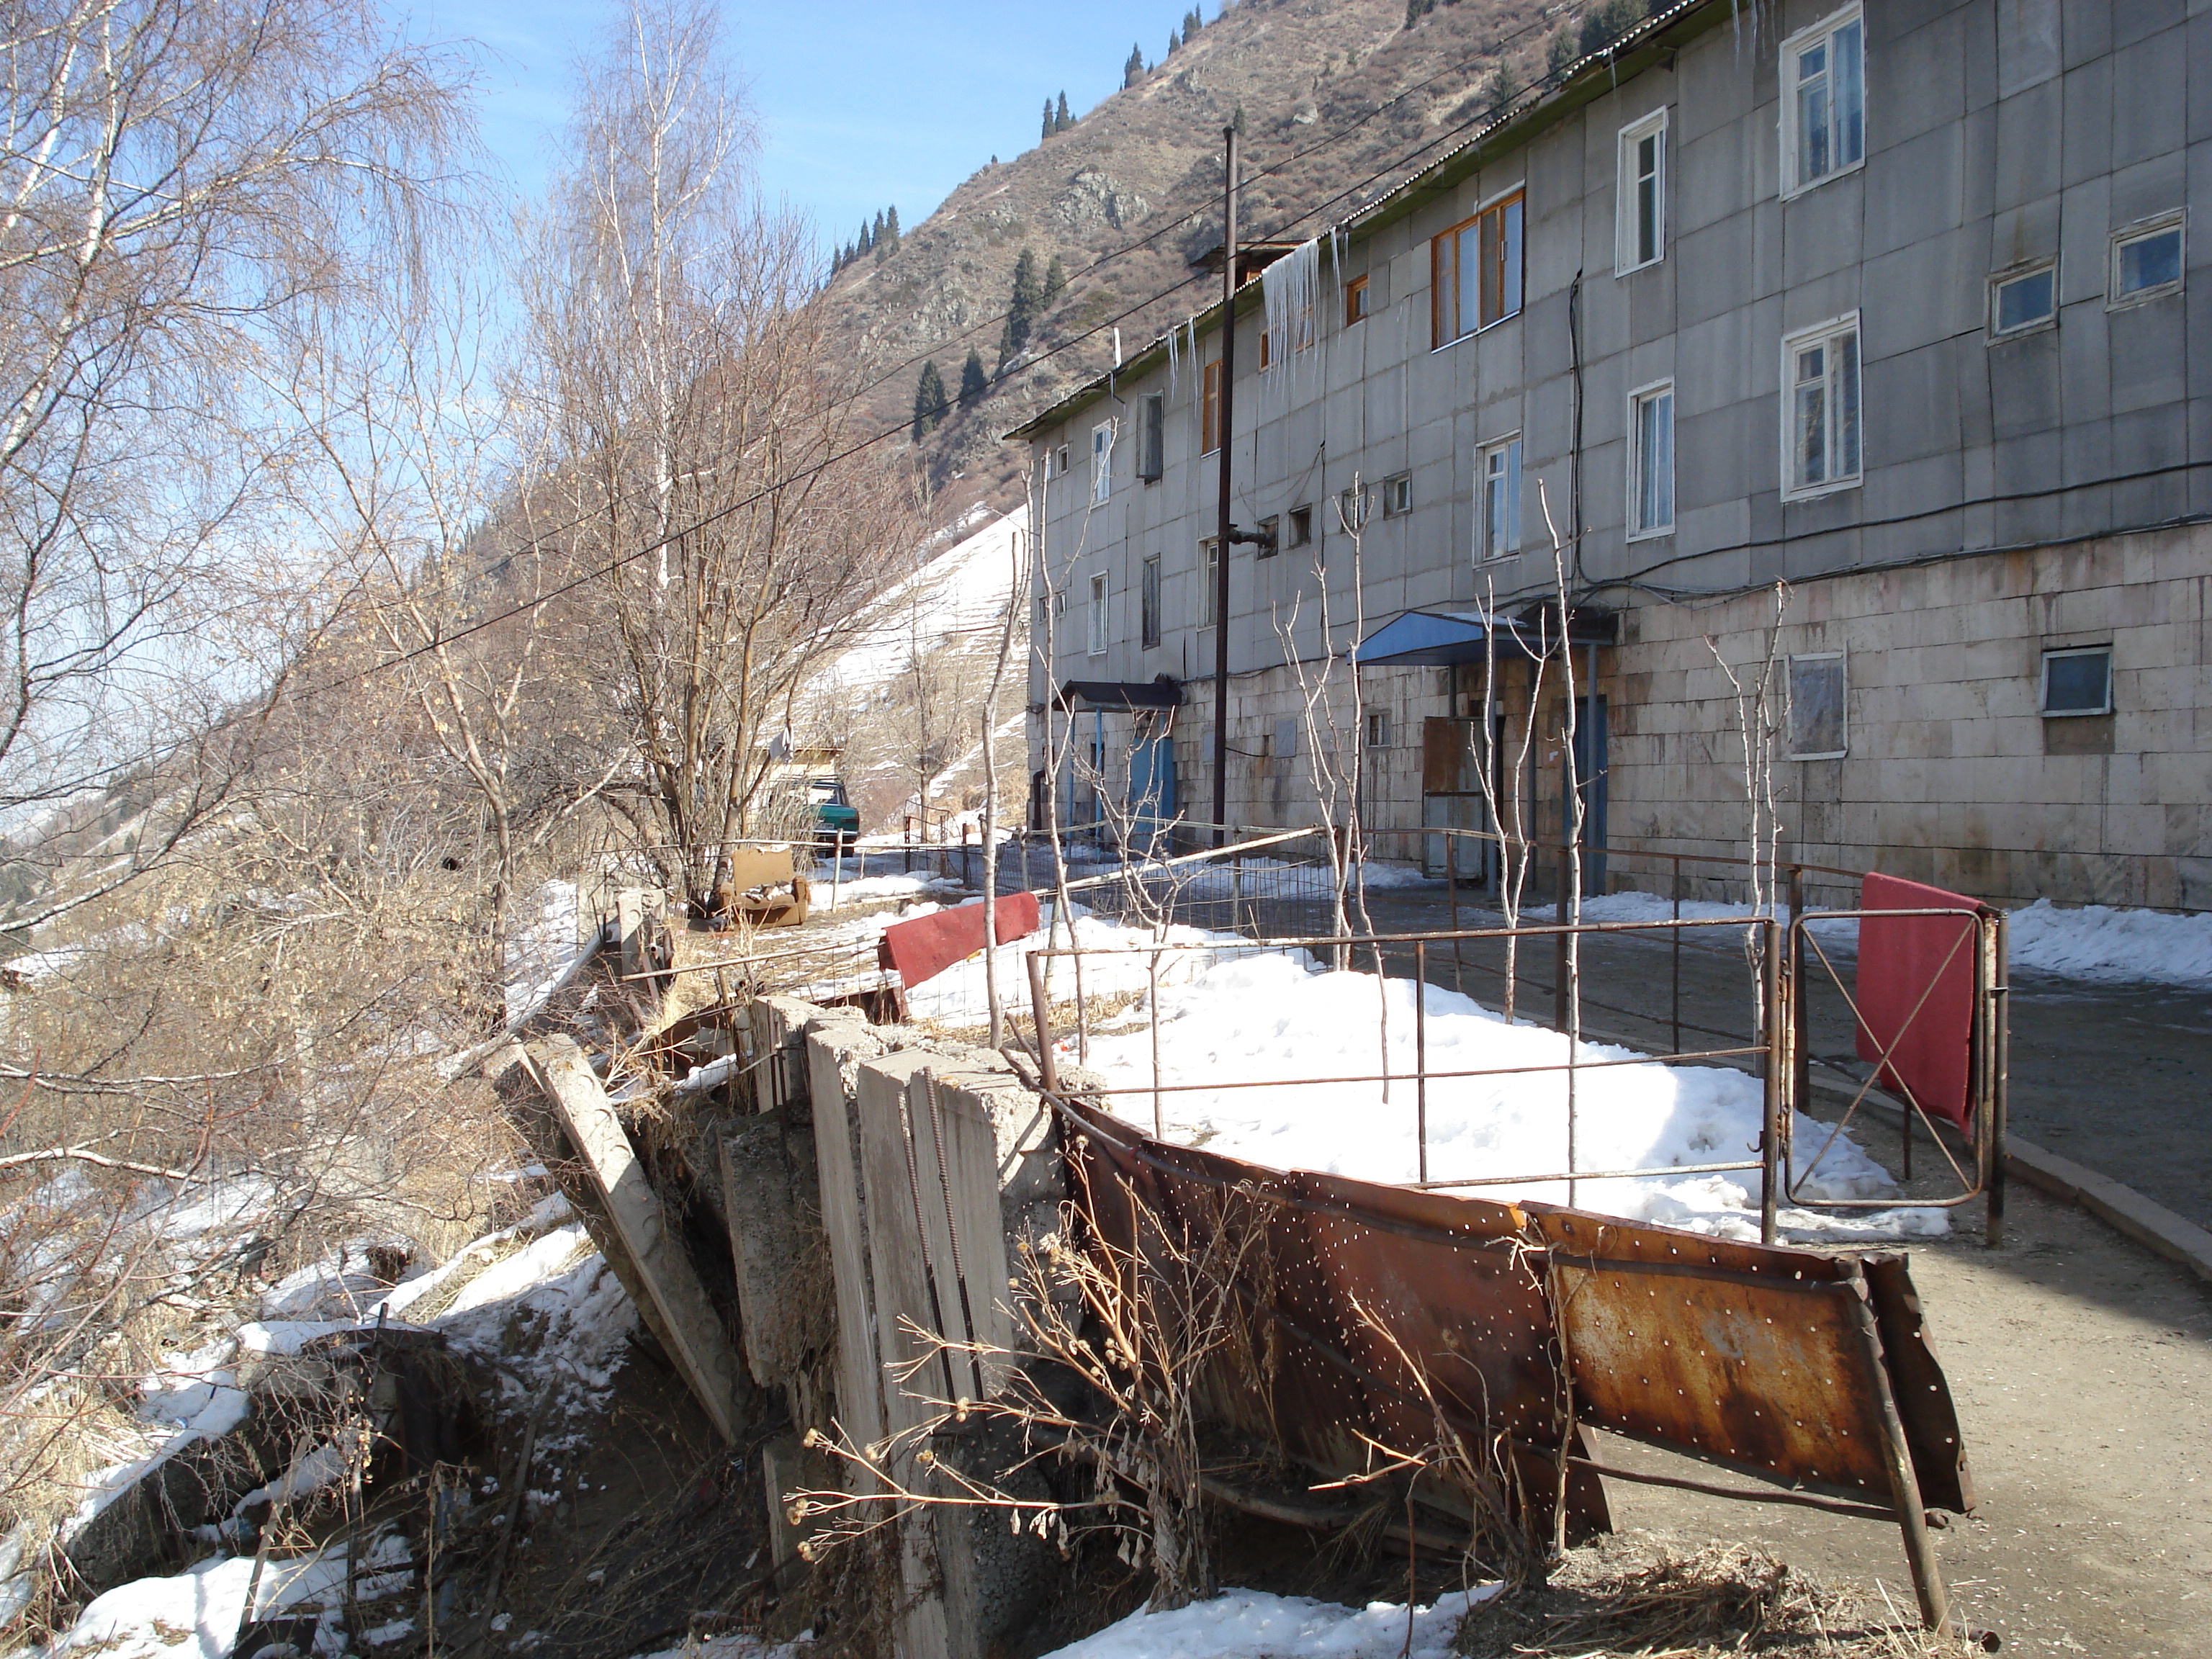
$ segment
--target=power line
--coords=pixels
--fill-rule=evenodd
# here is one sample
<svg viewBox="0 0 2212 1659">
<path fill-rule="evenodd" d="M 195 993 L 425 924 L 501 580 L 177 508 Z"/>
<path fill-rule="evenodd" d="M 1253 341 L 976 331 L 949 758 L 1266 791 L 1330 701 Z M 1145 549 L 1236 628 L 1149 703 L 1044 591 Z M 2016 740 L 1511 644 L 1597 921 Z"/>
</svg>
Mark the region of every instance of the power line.
<svg viewBox="0 0 2212 1659">
<path fill-rule="evenodd" d="M 902 420 L 835 453 L 763 485 L 751 494 L 672 530 L 525 602 L 316 688 L 319 693 L 338 690 L 389 668 L 393 668 L 537 609 L 642 558 L 908 430 L 912 422 Z M 1040 362 L 1070 350 L 1203 278 L 1194 276 L 1153 293 L 1120 313 L 1047 349 L 1033 362 Z M 1321 149 L 1406 97 L 1448 78 L 1454 71 L 1448 69 L 1386 100 L 1354 123 L 1249 176 L 1265 178 Z M 1328 200 L 1286 222 L 1292 226 L 1368 185 L 1406 168 L 1405 157 L 1375 171 Z M 1085 275 L 1199 216 L 1194 211 L 1096 259 L 1076 274 Z M 917 355 L 830 405 L 834 409 L 850 405 L 921 357 Z M 1416 156 L 1447 140 L 1500 118 L 1488 114 L 1450 130 L 1412 153 Z M 1549 22 L 1549 15 L 1492 42 L 1491 52 Z M 1567 76 L 1565 72 L 1538 81 L 1522 95 L 1524 100 Z M 580 523 L 600 510 L 598 507 L 543 533 L 556 533 Z M 973 327 L 925 354 L 968 337 Z M 706 471 L 731 459 L 724 455 L 708 464 Z M 976 325 L 988 328 L 990 319 Z"/>
</svg>

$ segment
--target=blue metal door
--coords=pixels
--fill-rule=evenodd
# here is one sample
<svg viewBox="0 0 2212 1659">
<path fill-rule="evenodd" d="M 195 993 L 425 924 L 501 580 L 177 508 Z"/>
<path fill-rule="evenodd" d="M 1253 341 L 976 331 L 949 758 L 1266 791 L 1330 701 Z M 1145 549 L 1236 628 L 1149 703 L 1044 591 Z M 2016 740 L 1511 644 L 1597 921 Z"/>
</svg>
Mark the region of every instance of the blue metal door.
<svg viewBox="0 0 2212 1659">
<path fill-rule="evenodd" d="M 1177 813 L 1176 767 L 1171 738 L 1166 733 L 1133 739 L 1130 753 L 1127 805 L 1133 836 L 1147 855 L 1158 850 L 1158 843 Z"/>
</svg>

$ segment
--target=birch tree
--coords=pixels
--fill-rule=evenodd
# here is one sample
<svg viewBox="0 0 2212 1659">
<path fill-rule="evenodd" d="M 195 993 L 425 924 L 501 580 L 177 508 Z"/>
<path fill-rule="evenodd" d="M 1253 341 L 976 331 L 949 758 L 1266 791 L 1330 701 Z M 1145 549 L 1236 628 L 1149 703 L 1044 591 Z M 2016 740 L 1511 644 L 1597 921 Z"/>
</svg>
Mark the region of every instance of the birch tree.
<svg viewBox="0 0 2212 1659">
<path fill-rule="evenodd" d="M 556 185 L 520 280 L 537 349 L 525 388 L 554 445 L 542 497 L 562 500 L 568 556 L 591 577 L 605 622 L 595 678 L 635 749 L 635 775 L 612 799 L 676 892 L 702 892 L 725 842 L 778 829 L 772 750 L 810 673 L 854 642 L 890 554 L 919 540 L 920 516 L 911 480 L 863 451 L 813 292 L 813 241 L 803 222 L 762 201 L 750 166 L 750 123 L 722 58 L 716 11 L 696 0 L 632 9 L 588 69 L 566 150 L 574 162 Z"/>
</svg>

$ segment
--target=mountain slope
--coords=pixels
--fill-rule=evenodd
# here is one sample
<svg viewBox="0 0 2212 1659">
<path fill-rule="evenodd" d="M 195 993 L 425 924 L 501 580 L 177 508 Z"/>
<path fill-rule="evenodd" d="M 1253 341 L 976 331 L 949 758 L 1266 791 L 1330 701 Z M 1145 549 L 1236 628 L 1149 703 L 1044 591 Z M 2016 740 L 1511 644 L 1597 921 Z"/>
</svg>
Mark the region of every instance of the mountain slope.
<svg viewBox="0 0 2212 1659">
<path fill-rule="evenodd" d="M 1245 180 L 1241 216 L 1246 239 L 1307 237 L 1387 188 L 1479 120 L 1501 64 L 1519 86 L 1540 79 L 1553 34 L 1589 8 L 1516 0 L 1437 0 L 1409 27 L 1407 0 L 1242 0 L 1135 84 L 1114 94 L 1064 132 L 1010 161 L 982 167 L 880 259 L 864 258 L 836 276 L 827 293 L 849 361 L 878 379 L 865 398 L 870 424 L 896 425 L 910 416 L 921 360 L 933 358 L 951 386 L 971 344 L 994 369 L 1015 264 L 1026 246 L 1043 266 L 1057 253 L 1071 277 L 1017 359 L 975 406 L 957 408 L 914 456 L 927 465 L 948 521 L 981 500 L 1005 510 L 1018 503 L 1021 455 L 997 436 L 1113 362 L 1113 320 L 1131 352 L 1216 296 L 1218 283 L 1189 262 L 1220 243 L 1221 130 L 1242 113 Z"/>
</svg>

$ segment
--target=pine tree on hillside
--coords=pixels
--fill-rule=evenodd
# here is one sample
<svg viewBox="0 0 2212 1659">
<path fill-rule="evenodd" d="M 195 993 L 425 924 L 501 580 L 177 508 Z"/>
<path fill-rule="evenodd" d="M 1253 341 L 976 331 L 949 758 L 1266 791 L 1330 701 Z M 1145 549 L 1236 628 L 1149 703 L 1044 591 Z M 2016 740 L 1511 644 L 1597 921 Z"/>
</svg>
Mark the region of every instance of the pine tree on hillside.
<svg viewBox="0 0 2212 1659">
<path fill-rule="evenodd" d="M 915 399 L 912 433 L 915 441 L 919 442 L 940 423 L 950 408 L 949 399 L 937 366 L 933 360 L 925 363 L 921 373 Z"/>
<path fill-rule="evenodd" d="M 1547 78 L 1554 81 L 1559 80 L 1577 60 L 1579 55 L 1577 47 L 1574 30 L 1571 25 L 1564 25 L 1551 40 L 1547 60 Z"/>
<path fill-rule="evenodd" d="M 961 406 L 970 406 L 980 401 L 988 391 L 988 381 L 979 350 L 971 345 L 963 368 L 958 398 Z"/>
<path fill-rule="evenodd" d="M 1182 43 L 1176 30 L 1171 29 L 1168 40 L 1167 55 L 1170 57 L 1178 50 Z"/>
<path fill-rule="evenodd" d="M 1044 101 L 1041 143 L 1054 136 L 1055 131 L 1053 101 L 1048 96 Z"/>
<path fill-rule="evenodd" d="M 878 240 L 878 257 L 896 252 L 899 245 L 901 234 L 896 205 L 886 210 L 883 222 L 883 229 Z"/>
<path fill-rule="evenodd" d="M 1024 347 L 1043 303 L 1034 251 L 1025 246 L 1018 258 L 1000 349 L 998 369 L 1000 374 Z"/>
<path fill-rule="evenodd" d="M 1586 56 L 1605 50 L 1641 22 L 1646 9 L 1644 0 L 1608 0 L 1585 15 L 1580 26 L 1578 44 L 1581 54 Z"/>
<path fill-rule="evenodd" d="M 1199 8 L 1194 7 L 1185 15 L 1183 32 L 1186 42 L 1192 39 L 1203 27 L 1203 20 Z"/>
<path fill-rule="evenodd" d="M 1147 70 L 1139 46 L 1133 44 L 1132 52 L 1124 67 L 1124 88 L 1139 85 Z"/>
<path fill-rule="evenodd" d="M 1048 307 L 1066 288 L 1066 277 L 1061 256 L 1056 252 L 1051 258 L 1043 281 L 1039 304 L 1040 312 Z"/>
<path fill-rule="evenodd" d="M 1486 112 L 1493 117 L 1502 114 L 1520 94 L 1522 88 L 1510 64 L 1502 61 L 1493 72 L 1485 88 L 1484 101 Z"/>
<path fill-rule="evenodd" d="M 1070 112 L 1065 90 L 1060 94 L 1055 116 L 1055 131 L 1066 131 L 1073 125 L 1074 122 Z"/>
</svg>

